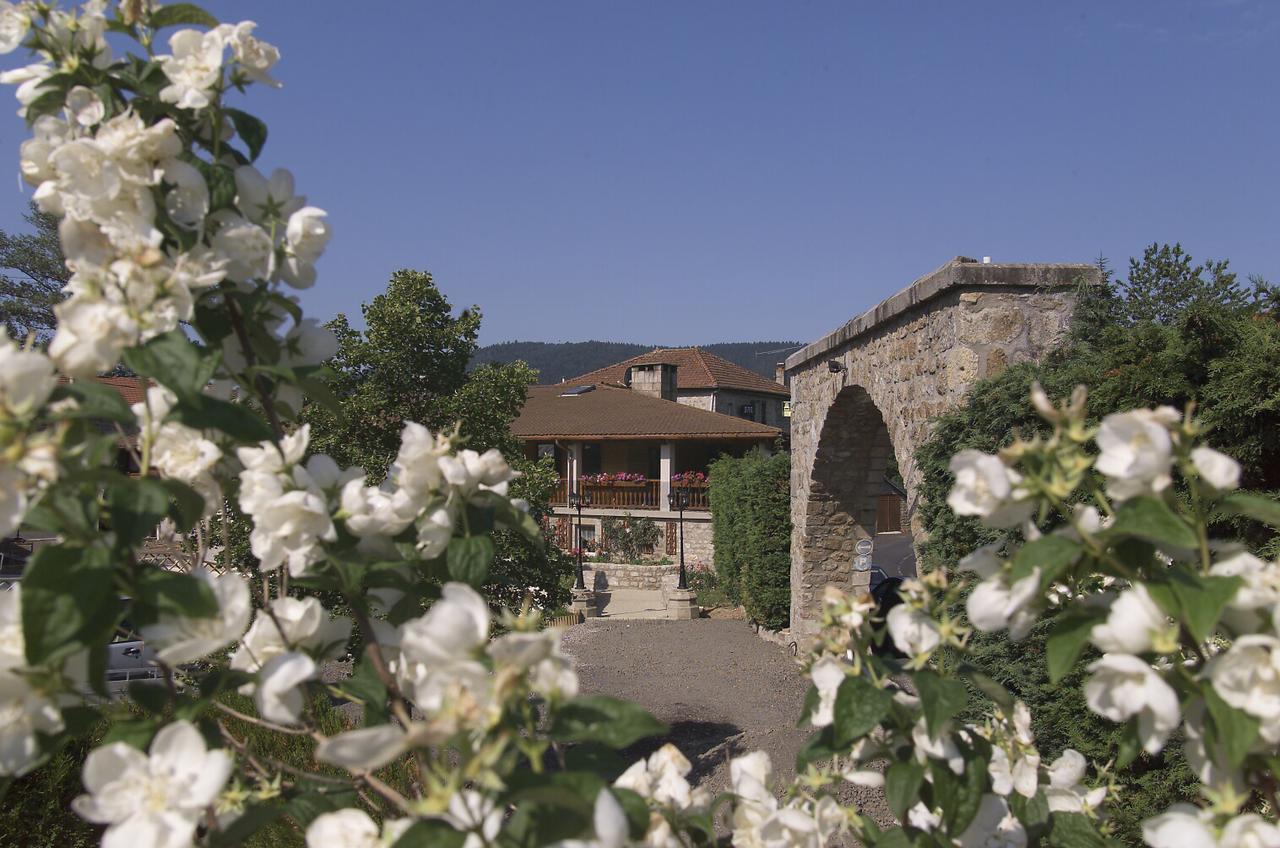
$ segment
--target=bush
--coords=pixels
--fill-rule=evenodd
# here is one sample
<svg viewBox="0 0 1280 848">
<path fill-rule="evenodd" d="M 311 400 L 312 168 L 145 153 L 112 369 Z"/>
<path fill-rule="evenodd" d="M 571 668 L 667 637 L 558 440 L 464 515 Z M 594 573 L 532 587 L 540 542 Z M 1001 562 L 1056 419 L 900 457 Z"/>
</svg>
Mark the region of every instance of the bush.
<svg viewBox="0 0 1280 848">
<path fill-rule="evenodd" d="M 757 449 L 740 458 L 723 457 L 712 464 L 710 489 L 716 574 L 726 595 L 732 600 L 743 604 L 750 618 L 771 629 L 779 629 L 788 626 L 790 601 L 790 458 L 786 452 L 767 456 Z"/>
<path fill-rule="evenodd" d="M 1150 247 L 1141 261 L 1132 261 L 1128 281 L 1081 292 L 1069 342 L 1039 364 L 1023 363 L 975 385 L 964 405 L 936 420 L 933 437 L 915 455 L 923 474 L 921 518 L 929 539 L 919 548 L 922 569 L 953 568 L 959 558 L 984 543 L 999 540 L 1002 533 L 980 527 L 975 520 L 956 516 L 945 503 L 954 479 L 947 467 L 953 454 L 967 447 L 992 453 L 1008 442 L 1013 431 L 1029 436 L 1046 428 L 1026 402 L 1033 381 L 1039 381 L 1052 399 L 1064 398 L 1080 383 L 1089 386 L 1089 412 L 1095 420 L 1115 411 L 1168 404 L 1180 409 L 1195 401 L 1203 405 L 1197 411 L 1211 428 L 1209 443 L 1242 461 L 1245 485 L 1266 491 L 1280 488 L 1280 333 L 1265 286 L 1251 294 L 1237 283 L 1224 262 L 1195 266 L 1180 247 Z M 1055 622 L 1047 615 L 1022 642 L 1011 643 L 1005 634 L 974 633 L 972 662 L 1026 702 L 1035 720 L 1034 732 L 1046 761 L 1071 746 L 1099 763 L 1111 758 L 1120 737 L 1119 728 L 1089 712 L 1080 693 L 1084 667 L 1098 656 L 1086 654 L 1063 682 L 1051 687 L 1045 671 L 1045 639 Z M 1109 810 L 1122 842 L 1140 843 L 1139 823 L 1179 800 L 1191 800 L 1196 784 L 1175 741 L 1157 758 L 1140 758 L 1132 768 L 1137 774 Z M 1213 528 L 1218 536 L 1244 537 L 1257 548 L 1275 547 L 1271 532 L 1258 525 L 1223 523 Z"/>
<path fill-rule="evenodd" d="M 602 521 L 602 533 L 605 549 L 617 553 L 622 561 L 631 564 L 643 564 L 644 557 L 652 555 L 661 536 L 661 532 L 654 521 L 646 517 L 634 517 L 628 512 L 621 518 L 607 518 Z"/>
</svg>

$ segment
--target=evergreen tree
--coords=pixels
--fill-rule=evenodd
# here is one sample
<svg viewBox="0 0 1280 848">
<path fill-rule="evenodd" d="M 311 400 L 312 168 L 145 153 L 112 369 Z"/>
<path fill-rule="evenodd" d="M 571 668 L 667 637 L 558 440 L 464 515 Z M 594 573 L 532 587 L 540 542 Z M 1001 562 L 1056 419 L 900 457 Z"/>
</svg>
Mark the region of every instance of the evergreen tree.
<svg viewBox="0 0 1280 848">
<path fill-rule="evenodd" d="M 56 323 L 53 308 L 63 298 L 62 289 L 70 277 L 61 248 L 58 232 L 58 219 L 40 211 L 33 203 L 24 217 L 35 232 L 11 234 L 0 230 L 0 308 L 7 335 L 20 341 L 32 333 L 40 340 L 47 340 Z"/>
</svg>

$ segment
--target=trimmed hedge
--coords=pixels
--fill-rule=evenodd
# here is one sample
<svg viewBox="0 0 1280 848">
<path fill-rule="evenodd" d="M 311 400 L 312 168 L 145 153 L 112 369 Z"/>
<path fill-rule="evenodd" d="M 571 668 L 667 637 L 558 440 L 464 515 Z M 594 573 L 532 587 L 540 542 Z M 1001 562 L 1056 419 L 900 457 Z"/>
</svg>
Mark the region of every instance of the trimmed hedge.
<svg viewBox="0 0 1280 848">
<path fill-rule="evenodd" d="M 713 523 L 714 562 L 720 587 L 733 602 L 742 604 L 750 618 L 771 629 L 779 629 L 788 626 L 790 601 L 790 456 L 784 451 L 767 456 L 757 449 L 740 458 L 722 457 L 711 464 L 709 492 Z"/>
</svg>

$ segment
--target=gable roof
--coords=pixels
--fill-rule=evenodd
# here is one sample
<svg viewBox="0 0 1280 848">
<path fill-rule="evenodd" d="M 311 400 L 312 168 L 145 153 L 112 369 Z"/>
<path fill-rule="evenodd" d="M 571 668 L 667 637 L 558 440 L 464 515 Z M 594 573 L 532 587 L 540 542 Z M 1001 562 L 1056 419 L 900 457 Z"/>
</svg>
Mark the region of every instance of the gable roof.
<svg viewBox="0 0 1280 848">
<path fill-rule="evenodd" d="M 781 433 L 777 428 L 647 395 L 619 386 L 596 383 L 592 390 L 571 396 L 562 394 L 569 388 L 585 385 L 580 381 L 563 384 L 530 387 L 520 415 L 511 425 L 512 434 L 524 440 L 544 439 L 604 440 L 645 438 L 671 440 L 700 439 L 743 439 L 757 441 L 771 441 Z"/>
<path fill-rule="evenodd" d="M 115 390 L 127 404 L 131 405 L 141 402 L 145 399 L 146 388 L 152 384 L 149 379 L 132 376 L 94 376 L 80 379 L 91 381 Z M 73 380 L 63 375 L 59 375 L 58 382 L 62 384 L 71 384 Z"/>
<path fill-rule="evenodd" d="M 652 351 L 566 381 L 570 385 L 601 383 L 623 384 L 627 369 L 633 366 L 653 364 L 675 364 L 678 390 L 716 389 L 730 389 L 790 397 L 790 391 L 785 387 L 750 370 L 697 347 L 657 348 Z"/>
</svg>

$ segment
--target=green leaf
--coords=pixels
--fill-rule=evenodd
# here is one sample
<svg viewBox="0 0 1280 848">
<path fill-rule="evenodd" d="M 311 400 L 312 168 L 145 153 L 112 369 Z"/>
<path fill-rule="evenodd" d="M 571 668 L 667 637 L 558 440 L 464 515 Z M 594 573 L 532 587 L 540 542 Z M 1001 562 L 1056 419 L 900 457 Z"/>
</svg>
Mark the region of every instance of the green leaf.
<svg viewBox="0 0 1280 848">
<path fill-rule="evenodd" d="M 1163 548 L 1172 547 L 1186 549 L 1196 548 L 1199 543 L 1195 530 L 1162 500 L 1152 496 L 1140 496 L 1127 501 L 1117 511 L 1114 523 L 1107 532 L 1112 538 L 1135 537 L 1152 543 Z"/>
<path fill-rule="evenodd" d="M 1253 494 L 1243 493 L 1234 493 L 1219 501 L 1219 508 L 1230 514 L 1244 516 L 1280 529 L 1280 503 L 1271 498 Z"/>
<path fill-rule="evenodd" d="M 150 17 L 148 23 L 152 28 L 157 30 L 172 26 L 200 26 L 213 29 L 219 25 L 219 21 L 209 13 L 197 5 L 189 3 L 177 3 L 158 8 Z"/>
<path fill-rule="evenodd" d="M 155 716 L 162 715 L 169 704 L 169 691 L 163 684 L 159 685 L 153 681 L 134 681 L 128 685 L 129 699 L 149 714 Z"/>
<path fill-rule="evenodd" d="M 86 418 L 113 421 L 130 425 L 135 424 L 135 418 L 129 406 L 118 392 L 102 384 L 89 381 L 82 381 L 68 384 L 62 384 L 57 387 L 51 397 L 54 402 L 70 398 L 77 402 L 77 406 L 74 410 L 64 413 L 59 417 L 70 418 Z"/>
<path fill-rule="evenodd" d="M 982 670 L 970 664 L 965 663 L 958 668 L 957 673 L 976 687 L 998 705 L 1007 711 L 1012 710 L 1014 705 L 1013 697 L 1005 687 Z"/>
<path fill-rule="evenodd" d="M 83 548 L 64 545 L 41 548 L 28 563 L 23 576 L 21 598 L 23 633 L 28 664 L 35 665 L 61 658 L 83 648 L 105 646 L 121 613 L 121 604 L 115 589 L 114 575 L 107 551 L 101 547 Z"/>
<path fill-rule="evenodd" d="M 960 712 L 967 703 L 967 691 L 961 681 L 941 677 L 927 669 L 916 673 L 915 680 L 928 730 L 933 735 L 938 736 L 945 722 Z"/>
<path fill-rule="evenodd" d="M 123 742 L 137 749 L 145 751 L 158 729 L 158 721 L 154 718 L 137 718 L 120 720 L 113 724 L 106 733 L 101 744 L 106 745 L 116 742 Z"/>
<path fill-rule="evenodd" d="M 369 657 L 366 653 L 357 664 L 351 676 L 340 685 L 340 690 L 354 700 L 363 704 L 365 725 L 373 725 L 386 723 L 389 717 L 386 686 L 379 677 Z"/>
<path fill-rule="evenodd" d="M 1027 830 L 1030 844 L 1039 844 L 1050 825 L 1050 812 L 1044 790 L 1039 790 L 1032 798 L 1027 798 L 1015 792 L 1009 796 L 1008 801 L 1012 812 Z"/>
<path fill-rule="evenodd" d="M 483 583 L 488 574 L 489 568 L 494 556 L 494 545 L 490 536 L 469 536 L 454 538 L 450 541 L 447 553 L 447 568 L 451 578 L 478 587 Z"/>
<path fill-rule="evenodd" d="M 393 848 L 457 848 L 466 841 L 467 835 L 458 831 L 443 821 L 436 819 L 419 819 L 393 844 Z"/>
<path fill-rule="evenodd" d="M 875 848 L 911 848 L 916 844 L 902 826 L 897 826 L 884 831 L 880 837 L 872 842 Z"/>
<path fill-rule="evenodd" d="M 924 776 L 924 766 L 914 760 L 898 761 L 891 764 L 885 773 L 885 796 L 891 810 L 899 820 L 905 820 L 907 811 L 916 803 Z"/>
<path fill-rule="evenodd" d="M 346 791 L 336 792 L 304 791 L 288 801 L 284 808 L 283 812 L 298 822 L 304 829 L 316 818 L 322 814 L 353 806 L 358 806 L 358 797 L 354 791 Z M 326 786 L 325 790 L 332 790 L 331 786 Z"/>
<path fill-rule="evenodd" d="M 174 572 L 159 568 L 144 568 L 139 571 L 134 587 L 135 599 L 137 603 L 137 617 L 142 624 L 162 613 L 197 618 L 211 618 L 219 613 L 219 605 L 211 589 L 205 582 L 190 574 Z"/>
<path fill-rule="evenodd" d="M 1046 658 L 1051 684 L 1056 684 L 1071 671 L 1088 642 L 1089 636 L 1093 628 L 1101 619 L 1098 611 L 1091 610 L 1081 605 L 1077 605 L 1056 617 L 1053 630 L 1046 640 Z"/>
<path fill-rule="evenodd" d="M 179 532 L 185 532 L 192 528 L 200 519 L 203 515 L 205 507 L 204 497 L 189 486 L 179 481 L 171 479 L 164 479 L 159 482 L 166 488 L 171 499 L 168 515 L 174 522 Z"/>
<path fill-rule="evenodd" d="M 1210 684 L 1203 687 L 1205 703 L 1213 723 L 1216 738 L 1228 758 L 1230 765 L 1236 768 L 1240 767 L 1258 736 L 1260 724 L 1258 719 L 1232 707 L 1222 700 Z"/>
<path fill-rule="evenodd" d="M 962 833 L 969 825 L 977 814 L 984 796 L 988 788 L 988 763 L 984 758 L 966 757 L 964 773 L 956 780 L 954 798 L 951 804 L 944 807 L 948 830 L 953 833 Z"/>
<path fill-rule="evenodd" d="M 274 436 L 271 427 L 263 418 L 244 405 L 230 402 L 204 394 L 182 398 L 170 413 L 176 420 L 188 426 L 199 429 L 216 429 L 241 442 L 259 442 L 269 440 Z"/>
<path fill-rule="evenodd" d="M 108 494 L 112 527 L 121 545 L 133 547 L 155 532 L 156 527 L 170 511 L 170 491 L 159 479 L 147 478 L 130 478 L 122 476 L 111 485 Z"/>
<path fill-rule="evenodd" d="M 1171 587 L 1182 611 L 1181 618 L 1197 642 L 1203 642 L 1211 637 L 1226 605 L 1235 595 L 1241 583 L 1240 577 L 1206 576 L 1200 575 L 1188 568 L 1180 568 L 1171 574 Z"/>
<path fill-rule="evenodd" d="M 1142 745 L 1137 733 L 1137 718 L 1130 720 L 1122 729 L 1117 747 L 1116 760 L 1116 769 L 1124 769 L 1131 764 L 1142 750 Z"/>
<path fill-rule="evenodd" d="M 623 748 L 645 738 L 665 733 L 668 728 L 638 705 L 604 695 L 577 696 L 557 709 L 549 734 L 558 741 L 571 742 L 598 742 L 614 748 Z"/>
<path fill-rule="evenodd" d="M 795 725 L 797 728 L 802 727 L 808 722 L 811 715 L 818 707 L 820 700 L 820 695 L 815 685 L 810 685 L 807 690 L 804 699 L 800 712 L 800 716 Z"/>
<path fill-rule="evenodd" d="M 833 739 L 836 749 L 843 749 L 869 733 L 888 715 L 893 699 L 891 693 L 874 685 L 864 677 L 847 677 L 838 688 L 834 706 Z"/>
<path fill-rule="evenodd" d="M 1106 848 L 1107 843 L 1098 832 L 1092 820 L 1083 814 L 1059 812 L 1051 815 L 1052 828 L 1049 837 L 1049 844 L 1055 848 Z"/>
<path fill-rule="evenodd" d="M 796 755 L 796 772 L 802 772 L 811 764 L 816 762 L 830 760 L 836 755 L 836 747 L 834 743 L 834 732 L 832 726 L 827 726 L 809 736 Z"/>
<path fill-rule="evenodd" d="M 143 346 L 125 349 L 124 360 L 131 369 L 160 383 L 171 390 L 181 399 L 200 395 L 211 378 L 216 367 L 216 358 L 191 342 L 181 330 L 174 330 L 168 333 L 155 337 Z"/>
<path fill-rule="evenodd" d="M 224 829 L 211 832 L 208 837 L 209 848 L 237 848 L 247 843 L 253 835 L 282 816 L 285 810 L 283 805 L 276 803 L 262 803 L 247 806 L 241 814 Z"/>
<path fill-rule="evenodd" d="M 223 111 L 231 120 L 235 128 L 236 132 L 245 143 L 248 151 L 250 161 L 255 161 L 266 143 L 268 132 L 266 124 L 255 116 L 238 109 L 228 108 Z"/>
<path fill-rule="evenodd" d="M 1067 567 L 1077 560 L 1082 552 L 1080 543 L 1067 537 L 1059 535 L 1047 535 L 1023 545 L 1013 557 L 1010 578 L 1015 581 L 1030 575 L 1036 567 L 1041 568 L 1041 585 L 1048 585 Z"/>
</svg>

